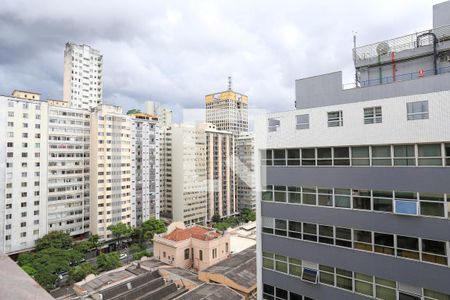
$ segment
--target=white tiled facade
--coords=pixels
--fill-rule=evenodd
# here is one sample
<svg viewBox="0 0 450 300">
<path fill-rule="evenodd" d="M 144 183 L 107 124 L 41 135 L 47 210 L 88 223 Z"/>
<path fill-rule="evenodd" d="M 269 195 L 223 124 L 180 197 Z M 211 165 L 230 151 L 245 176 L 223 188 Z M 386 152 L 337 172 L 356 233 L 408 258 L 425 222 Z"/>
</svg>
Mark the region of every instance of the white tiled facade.
<svg viewBox="0 0 450 300">
<path fill-rule="evenodd" d="M 28 100 L 12 97 L 0 96 L 0 229 L 0 251 L 11 254 L 31 249 L 34 245 L 35 241 L 47 233 L 46 221 L 47 215 L 47 103 L 36 100 Z"/>
<path fill-rule="evenodd" d="M 102 81 L 103 67 L 103 57 L 98 50 L 96 50 L 87 45 L 79 45 L 72 43 L 67 43 L 64 53 L 64 76 L 63 99 L 64 101 L 69 103 L 72 108 L 87 109 L 93 108 L 102 103 L 103 87 Z"/>
<path fill-rule="evenodd" d="M 73 235 L 81 235 L 89 232 L 89 166 L 90 148 L 90 113 L 84 110 L 62 107 L 54 103 L 57 101 L 49 101 L 48 110 L 48 217 L 48 231 L 53 231 L 58 230 L 67 232 Z"/>
</svg>

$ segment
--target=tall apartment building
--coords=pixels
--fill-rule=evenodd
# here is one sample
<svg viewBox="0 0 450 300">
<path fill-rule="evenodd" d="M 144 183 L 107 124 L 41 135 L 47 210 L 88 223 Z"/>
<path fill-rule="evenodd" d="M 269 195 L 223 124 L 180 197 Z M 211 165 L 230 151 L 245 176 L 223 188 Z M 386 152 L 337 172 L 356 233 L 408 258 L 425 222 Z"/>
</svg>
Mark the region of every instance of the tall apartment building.
<svg viewBox="0 0 450 300">
<path fill-rule="evenodd" d="M 207 188 L 206 147 L 206 139 L 205 128 L 198 126 L 197 127 L 185 124 L 175 125 L 170 128 L 172 143 L 171 155 L 172 167 L 171 171 L 172 215 L 173 221 L 178 221 L 183 222 L 187 225 L 200 224 L 206 224 L 207 216 Z"/>
<path fill-rule="evenodd" d="M 160 129 L 160 195 L 160 216 L 168 219 L 172 219 L 172 190 L 173 186 L 172 179 L 172 134 L 171 127 L 162 126 Z"/>
<path fill-rule="evenodd" d="M 131 191 L 132 199 L 132 226 L 140 225 L 151 217 L 159 219 L 160 211 L 160 169 L 159 160 L 160 136 L 158 118 L 149 114 L 138 113 L 129 115 L 132 119 L 132 149 L 131 153 L 132 179 L 132 187 Z"/>
<path fill-rule="evenodd" d="M 217 130 L 213 124 L 206 123 L 199 126 L 199 129 L 205 130 L 206 138 L 206 161 L 208 190 L 208 202 L 207 200 L 208 211 L 207 218 L 209 222 L 215 214 L 219 215 L 221 218 L 234 215 L 237 211 L 235 180 L 235 174 L 234 170 L 235 160 L 234 154 L 235 144 L 234 135 L 230 132 Z"/>
<path fill-rule="evenodd" d="M 255 186 L 256 180 L 255 171 L 255 139 L 253 133 L 243 132 L 236 136 L 235 137 L 235 177 L 237 190 L 238 210 L 247 209 L 256 210 L 256 190 Z"/>
<path fill-rule="evenodd" d="M 85 110 L 70 108 L 66 101 L 48 100 L 48 167 L 46 171 L 48 178 L 48 204 L 47 221 L 48 231 L 65 231 L 75 236 L 84 234 L 89 232 L 89 205 L 89 188 L 90 131 L 90 112 Z"/>
<path fill-rule="evenodd" d="M 131 213 L 131 173 L 132 169 L 131 164 L 131 155 L 132 147 L 131 143 L 132 127 L 132 122 L 131 118 L 123 114 L 121 107 L 110 105 L 100 105 L 92 111 L 91 116 L 90 179 L 91 177 L 90 188 L 90 230 L 92 234 L 98 234 L 101 239 L 108 239 L 112 238 L 110 231 L 106 229 L 110 225 L 120 222 L 131 225 L 132 220 Z"/>
<path fill-rule="evenodd" d="M 447 17 L 447 23 L 434 22 L 435 27 L 428 31 L 354 49 L 356 66 L 360 73 L 358 88 L 342 89 L 342 74 L 338 72 L 296 80 L 296 111 L 271 113 L 257 122 L 257 143 L 262 164 L 261 175 L 262 190 L 258 207 L 260 237 L 258 250 L 259 291 L 261 299 L 395 299 L 432 300 L 450 298 L 450 266 L 449 262 L 450 238 L 450 130 L 450 61 L 448 57 L 450 46 L 450 1 L 439 5 L 439 14 Z"/>
<path fill-rule="evenodd" d="M 32 249 L 36 240 L 47 233 L 46 221 L 47 215 L 47 103 L 40 101 L 40 95 L 35 93 L 23 91 L 14 91 L 12 96 L 0 96 L 0 229 L 0 251 L 7 254 L 12 254 Z"/>
<path fill-rule="evenodd" d="M 248 131 L 248 97 L 240 93 L 233 91 L 231 87 L 231 78 L 229 78 L 229 86 L 228 90 L 208 95 L 205 96 L 206 114 L 206 122 L 214 124 L 218 130 L 231 132 L 235 134 Z"/>
<path fill-rule="evenodd" d="M 103 66 L 103 57 L 99 51 L 87 45 L 79 45 L 72 43 L 66 43 L 64 54 L 64 75 L 63 98 L 64 101 L 69 103 L 71 108 L 88 109 L 93 108 L 102 103 L 103 86 L 102 82 Z"/>
</svg>

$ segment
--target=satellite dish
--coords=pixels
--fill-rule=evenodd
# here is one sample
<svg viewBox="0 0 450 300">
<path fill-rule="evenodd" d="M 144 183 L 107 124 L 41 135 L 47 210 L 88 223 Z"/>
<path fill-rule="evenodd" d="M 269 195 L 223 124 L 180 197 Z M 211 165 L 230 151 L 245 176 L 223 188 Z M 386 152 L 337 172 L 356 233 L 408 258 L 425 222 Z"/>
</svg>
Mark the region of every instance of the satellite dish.
<svg viewBox="0 0 450 300">
<path fill-rule="evenodd" d="M 387 42 L 382 42 L 377 45 L 376 50 L 378 55 L 384 55 L 388 53 L 389 53 L 390 49 L 390 47 Z"/>
</svg>

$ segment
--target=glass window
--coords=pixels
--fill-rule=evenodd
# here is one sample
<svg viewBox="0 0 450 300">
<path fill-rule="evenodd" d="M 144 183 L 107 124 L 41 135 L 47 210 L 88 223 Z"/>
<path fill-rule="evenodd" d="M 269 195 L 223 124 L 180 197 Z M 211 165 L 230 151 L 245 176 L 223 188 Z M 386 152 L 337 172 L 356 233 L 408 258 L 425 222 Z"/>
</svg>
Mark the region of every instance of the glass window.
<svg viewBox="0 0 450 300">
<path fill-rule="evenodd" d="M 274 186 L 274 196 L 275 202 L 286 202 L 286 186 Z"/>
<path fill-rule="evenodd" d="M 299 187 L 288 187 L 288 201 L 289 203 L 300 204 L 301 202 L 301 188 Z"/>
<path fill-rule="evenodd" d="M 349 152 L 349 147 L 335 147 L 334 149 L 333 147 L 334 155 L 334 165 L 337 166 L 346 165 L 350 165 Z"/>
<path fill-rule="evenodd" d="M 415 158 L 415 149 L 414 145 L 395 145 L 394 148 L 394 165 L 399 166 L 414 166 L 416 165 Z"/>
<path fill-rule="evenodd" d="M 262 219 L 262 231 L 265 233 L 273 234 L 274 223 L 274 219 L 270 217 L 263 216 Z"/>
<path fill-rule="evenodd" d="M 287 164 L 290 165 L 300 165 L 300 149 L 288 149 L 287 152 L 288 159 Z"/>
<path fill-rule="evenodd" d="M 303 166 L 310 165 L 314 165 L 316 164 L 315 157 L 316 156 L 314 148 L 304 148 L 306 149 L 301 149 L 302 164 Z"/>
<path fill-rule="evenodd" d="M 369 156 L 369 147 L 363 146 L 359 147 L 353 147 L 351 148 L 352 156 L 352 165 L 355 166 L 366 166 L 370 165 Z"/>
<path fill-rule="evenodd" d="M 288 300 L 288 292 L 286 290 L 276 287 L 276 299 L 279 300 Z"/>
<path fill-rule="evenodd" d="M 446 162 L 446 166 L 450 166 L 450 144 L 445 144 L 445 150 Z"/>
<path fill-rule="evenodd" d="M 334 269 L 335 268 L 322 265 L 319 265 L 319 282 L 333 286 L 334 286 L 335 282 L 334 277 Z"/>
<path fill-rule="evenodd" d="M 303 223 L 303 239 L 306 240 L 317 242 L 317 224 Z"/>
<path fill-rule="evenodd" d="M 304 114 L 300 115 L 297 115 L 296 118 L 296 129 L 309 129 L 309 114 Z"/>
<path fill-rule="evenodd" d="M 306 268 L 307 267 L 303 268 L 302 280 L 307 281 L 313 283 L 317 283 L 317 275 L 318 271 L 316 269 Z"/>
<path fill-rule="evenodd" d="M 301 235 L 302 229 L 301 222 L 289 221 L 289 237 L 298 238 L 296 239 L 301 239 Z"/>
<path fill-rule="evenodd" d="M 301 277 L 301 260 L 289 257 L 289 274 L 296 276 Z"/>
<path fill-rule="evenodd" d="M 332 152 L 331 148 L 318 148 L 317 151 L 317 165 L 332 165 Z"/>
<path fill-rule="evenodd" d="M 444 242 L 432 240 L 422 239 L 422 260 L 434 263 L 442 264 L 443 265 L 447 265 L 446 243 Z"/>
<path fill-rule="evenodd" d="M 407 103 L 407 120 L 411 120 L 428 119 L 429 117 L 428 105 L 428 101 L 417 101 L 415 102 L 411 102 Z"/>
<path fill-rule="evenodd" d="M 392 255 L 396 254 L 394 252 L 394 236 L 391 234 L 387 234 L 374 232 L 374 245 L 375 243 L 374 250 L 375 252 L 385 254 Z"/>
<path fill-rule="evenodd" d="M 268 121 L 268 130 L 269 132 L 273 132 L 277 131 L 280 125 L 280 120 L 276 118 L 269 118 Z"/>
<path fill-rule="evenodd" d="M 441 217 L 445 217 L 445 205 L 444 207 L 445 201 L 444 196 L 443 194 L 425 193 L 421 193 L 419 194 L 420 204 L 420 213 L 421 215 Z"/>
<path fill-rule="evenodd" d="M 375 281 L 376 287 L 375 292 L 376 290 L 376 296 L 378 299 L 389 300 L 396 300 L 396 282 L 394 281 L 383 279 L 376 277 L 375 276 Z"/>
<path fill-rule="evenodd" d="M 332 189 L 324 188 L 318 188 L 318 205 L 321 206 L 333 206 L 333 191 Z"/>
<path fill-rule="evenodd" d="M 353 272 L 337 268 L 336 269 L 336 286 L 338 287 L 352 291 L 353 290 L 352 273 Z"/>
<path fill-rule="evenodd" d="M 266 284 L 264 284 L 263 287 L 263 291 L 264 299 L 271 300 L 275 299 L 272 297 L 275 295 L 275 291 L 274 287 Z"/>
<path fill-rule="evenodd" d="M 435 166 L 442 166 L 441 149 L 441 145 L 439 144 L 421 144 L 423 145 L 418 145 L 418 165 Z"/>
<path fill-rule="evenodd" d="M 413 215 L 417 215 L 418 213 L 417 198 L 417 193 L 407 192 L 395 192 L 395 213 L 398 214 Z"/>
<path fill-rule="evenodd" d="M 357 249 L 368 251 L 372 251 L 372 234 L 370 231 L 354 230 L 354 248 Z"/>
<path fill-rule="evenodd" d="M 391 166 L 391 147 L 389 146 L 372 146 L 372 165 L 375 166 Z"/>
<path fill-rule="evenodd" d="M 343 111 L 332 111 L 334 112 L 329 112 L 327 113 L 328 117 L 328 127 L 339 127 L 343 126 Z"/>
<path fill-rule="evenodd" d="M 373 197 L 373 209 L 376 211 L 392 212 L 393 210 L 393 205 L 392 203 L 393 199 L 393 195 L 392 191 L 372 191 Z"/>
<path fill-rule="evenodd" d="M 350 198 L 351 190 L 349 189 L 341 189 L 335 188 L 334 191 L 335 203 L 335 207 L 348 208 L 352 207 L 351 206 L 351 203 Z"/>
<path fill-rule="evenodd" d="M 288 272 L 287 257 L 285 256 L 275 254 L 275 270 L 285 273 L 287 273 Z"/>
<path fill-rule="evenodd" d="M 372 107 L 364 108 L 364 124 L 371 124 L 378 123 L 382 123 L 382 110 L 381 106 L 375 106 L 377 107 Z"/>
<path fill-rule="evenodd" d="M 316 188 L 314 187 L 303 187 L 302 190 L 302 200 L 303 204 L 312 205 L 317 205 L 316 192 Z"/>
<path fill-rule="evenodd" d="M 287 234 L 287 224 L 286 220 L 276 219 L 275 220 L 275 234 L 277 235 L 286 236 Z"/>
<path fill-rule="evenodd" d="M 373 277 L 360 273 L 355 273 L 355 292 L 365 295 L 369 296 L 373 296 Z"/>
<path fill-rule="evenodd" d="M 450 300 L 450 296 L 445 294 L 440 293 L 432 290 L 424 289 L 423 288 L 424 292 L 425 300 Z"/>
<path fill-rule="evenodd" d="M 270 269 L 274 269 L 274 258 L 273 260 L 274 255 L 273 253 L 267 252 L 263 252 L 263 267 L 266 268 Z"/>
<path fill-rule="evenodd" d="M 335 236 L 336 234 L 335 243 L 336 245 L 351 248 L 352 246 L 352 238 L 351 229 L 346 228 L 336 227 L 335 230 Z"/>
<path fill-rule="evenodd" d="M 273 158 L 274 156 L 273 164 L 276 165 L 286 165 L 286 153 L 285 149 L 274 149 L 273 152 Z"/>
<path fill-rule="evenodd" d="M 334 238 L 333 240 L 334 235 L 334 231 L 332 226 L 320 225 L 319 226 L 319 242 L 321 243 L 330 244 L 334 244 Z"/>
<path fill-rule="evenodd" d="M 263 190 L 262 193 L 262 200 L 265 201 L 273 201 L 273 192 L 271 187 L 270 190 L 266 187 L 266 190 Z"/>
<path fill-rule="evenodd" d="M 419 259 L 419 252 L 418 243 L 419 243 L 417 238 L 403 236 L 397 235 L 397 256 L 414 259 Z"/>
<path fill-rule="evenodd" d="M 369 190 L 352 190 L 353 207 L 354 209 L 371 210 L 371 191 Z"/>
<path fill-rule="evenodd" d="M 273 157 L 272 154 L 272 150 L 266 150 L 265 153 L 265 160 L 263 160 L 263 164 L 268 165 L 272 165 L 273 159 L 272 161 Z M 263 154 L 262 156 L 264 157 Z"/>
</svg>

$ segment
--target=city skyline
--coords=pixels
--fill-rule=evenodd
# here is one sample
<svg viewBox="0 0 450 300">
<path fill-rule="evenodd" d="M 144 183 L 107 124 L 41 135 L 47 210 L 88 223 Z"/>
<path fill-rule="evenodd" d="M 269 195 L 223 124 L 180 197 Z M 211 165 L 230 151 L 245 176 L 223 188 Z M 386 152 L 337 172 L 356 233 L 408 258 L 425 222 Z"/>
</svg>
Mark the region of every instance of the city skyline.
<svg viewBox="0 0 450 300">
<path fill-rule="evenodd" d="M 181 109 L 201 108 L 203 97 L 212 92 L 226 89 L 228 76 L 233 76 L 233 89 L 248 95 L 251 100 L 250 108 L 260 108 L 272 111 L 282 111 L 293 107 L 295 97 L 291 82 L 296 79 L 344 69 L 344 83 L 353 81 L 352 58 L 347 49 L 352 48 L 352 31 L 358 31 L 358 44 L 366 44 L 402 34 L 431 28 L 431 12 L 428 8 L 437 1 L 424 1 L 405 6 L 403 2 L 389 3 L 390 11 L 383 11 L 385 6 L 378 3 L 368 3 L 367 14 L 361 13 L 358 2 L 350 3 L 344 7 L 333 3 L 286 2 L 284 6 L 274 9 L 275 2 L 263 2 L 256 10 L 249 4 L 234 4 L 222 2 L 208 3 L 195 1 L 186 3 L 173 3 L 147 6 L 141 2 L 139 13 L 131 7 L 111 3 L 106 9 L 102 3 L 71 6 L 64 4 L 53 5 L 49 2 L 43 2 L 41 11 L 30 10 L 25 6 L 18 11 L 17 2 L 6 2 L 0 9 L 0 28 L 5 34 L 0 39 L 3 49 L 0 59 L 0 94 L 7 94 L 14 88 L 37 91 L 42 94 L 42 98 L 63 99 L 63 50 L 66 42 L 90 45 L 104 54 L 104 103 L 123 106 L 125 111 L 134 107 L 142 108 L 143 102 L 150 99 L 174 108 L 174 122 L 181 122 Z M 351 22 L 337 22 L 327 11 L 343 16 L 344 11 L 355 19 Z M 270 14 L 270 22 L 260 22 L 261 13 Z M 297 18 L 301 15 L 320 15 L 321 18 Z M 328 47 L 317 47 L 317 43 L 327 43 Z M 382 21 L 378 17 L 381 12 L 385 16 Z M 422 16 L 409 19 L 410 15 Z M 221 19 L 221 15 L 227 15 L 227 19 Z"/>
</svg>

